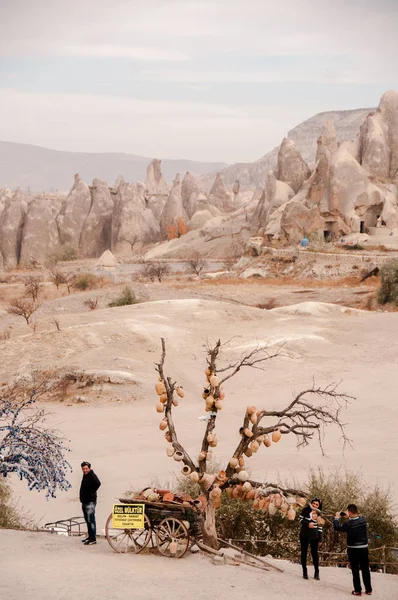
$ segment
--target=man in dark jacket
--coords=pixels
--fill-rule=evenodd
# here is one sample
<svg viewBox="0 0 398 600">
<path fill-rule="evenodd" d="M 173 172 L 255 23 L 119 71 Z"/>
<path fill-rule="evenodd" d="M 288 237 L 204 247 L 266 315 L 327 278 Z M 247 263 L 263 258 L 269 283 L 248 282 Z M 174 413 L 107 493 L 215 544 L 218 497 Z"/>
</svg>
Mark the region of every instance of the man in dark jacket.
<svg viewBox="0 0 398 600">
<path fill-rule="evenodd" d="M 369 566 L 368 543 L 367 526 L 366 517 L 358 515 L 358 510 L 356 504 L 349 504 L 347 508 L 347 513 L 336 513 L 334 520 L 334 530 L 347 533 L 347 552 L 352 572 L 354 589 L 351 595 L 358 596 L 362 596 L 362 590 L 359 572 L 362 571 L 362 577 L 366 595 L 372 595 L 371 579 Z M 348 520 L 341 523 L 339 519 L 340 516 L 348 516 Z"/>
<path fill-rule="evenodd" d="M 80 495 L 79 495 L 83 513 L 87 526 L 88 536 L 86 539 L 82 540 L 85 545 L 91 545 L 96 544 L 96 526 L 95 511 L 97 499 L 97 491 L 101 484 L 99 479 L 91 468 L 91 464 L 85 461 L 81 463 L 83 475 L 80 488 Z"/>
</svg>

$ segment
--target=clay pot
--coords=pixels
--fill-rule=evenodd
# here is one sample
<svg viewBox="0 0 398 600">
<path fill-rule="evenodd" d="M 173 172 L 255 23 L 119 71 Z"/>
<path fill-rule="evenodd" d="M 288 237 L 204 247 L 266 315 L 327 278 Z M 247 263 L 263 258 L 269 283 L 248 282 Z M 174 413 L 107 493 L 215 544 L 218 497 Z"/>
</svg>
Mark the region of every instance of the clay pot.
<svg viewBox="0 0 398 600">
<path fill-rule="evenodd" d="M 163 381 L 158 381 L 155 386 L 156 393 L 159 395 L 163 394 L 165 391 L 165 386 Z"/>
<path fill-rule="evenodd" d="M 207 442 L 210 444 L 213 440 L 215 436 L 213 433 L 209 433 L 207 436 Z"/>
<path fill-rule="evenodd" d="M 205 473 L 202 476 L 200 483 L 204 485 L 205 489 L 208 490 L 213 484 L 215 480 L 215 475 Z"/>
<path fill-rule="evenodd" d="M 209 461 L 212 460 L 212 455 L 213 457 L 212 451 L 207 451 L 206 455 L 206 459 Z"/>
<path fill-rule="evenodd" d="M 259 442 L 257 441 L 253 441 L 251 445 L 251 449 L 253 453 L 256 453 L 258 450 L 260 446 Z"/>
<path fill-rule="evenodd" d="M 209 381 L 211 386 L 214 387 L 218 387 L 219 383 L 219 381 L 216 375 L 211 375 Z"/>
<path fill-rule="evenodd" d="M 239 466 L 242 467 L 244 467 L 245 463 L 245 461 L 243 457 L 240 457 L 238 463 L 239 461 Z"/>
<path fill-rule="evenodd" d="M 282 502 L 282 503 L 280 507 L 281 512 L 282 516 L 286 516 L 287 513 L 289 509 L 289 504 L 288 506 L 287 502 Z"/>
<path fill-rule="evenodd" d="M 246 411 L 249 416 L 256 412 L 256 407 L 254 406 L 247 406 L 247 411 Z"/>
<path fill-rule="evenodd" d="M 271 446 L 271 441 L 268 435 L 265 435 L 263 443 L 264 443 L 264 444 L 267 448 Z"/>
<path fill-rule="evenodd" d="M 242 491 L 245 493 L 250 492 L 252 490 L 252 486 L 250 482 L 246 480 L 242 487 Z"/>
<path fill-rule="evenodd" d="M 233 489 L 232 493 L 232 497 L 236 499 L 237 497 L 238 499 L 240 495 L 240 491 L 239 486 L 235 486 Z"/>
<path fill-rule="evenodd" d="M 168 425 L 168 423 L 166 419 L 163 419 L 159 425 L 159 429 L 162 430 L 162 431 L 166 429 Z"/>
<path fill-rule="evenodd" d="M 173 541 L 172 541 L 169 546 L 168 548 L 171 555 L 173 555 L 177 554 L 178 546 L 177 542 Z"/>
<path fill-rule="evenodd" d="M 251 457 L 253 453 L 252 449 L 249 446 L 244 452 L 244 453 L 247 457 Z"/>
<path fill-rule="evenodd" d="M 172 457 L 174 455 L 175 451 L 175 450 L 173 446 L 169 446 L 166 450 L 166 453 L 168 457 Z"/>
<path fill-rule="evenodd" d="M 168 492 L 162 496 L 164 497 L 162 498 L 163 502 L 173 502 L 174 500 L 174 494 L 172 492 Z"/>
<path fill-rule="evenodd" d="M 223 402 L 220 400 L 216 400 L 215 402 L 215 406 L 217 409 L 218 410 L 222 410 L 223 406 Z"/>
<path fill-rule="evenodd" d="M 189 476 L 190 480 L 195 483 L 197 483 L 199 480 L 199 473 L 196 471 L 192 471 Z"/>
<path fill-rule="evenodd" d="M 278 493 L 274 495 L 273 501 L 275 505 L 277 508 L 281 507 L 282 503 L 282 497 Z"/>
<path fill-rule="evenodd" d="M 263 435 L 259 436 L 256 439 L 256 440 L 259 444 L 260 445 L 264 442 L 265 436 Z"/>
<path fill-rule="evenodd" d="M 205 451 L 201 451 L 199 454 L 198 459 L 200 461 L 202 461 L 206 459 L 206 457 L 207 453 Z"/>
<path fill-rule="evenodd" d="M 154 493 L 154 490 L 151 488 L 145 488 L 141 493 L 142 496 L 147 499 L 148 498 L 150 494 Z"/>
<path fill-rule="evenodd" d="M 209 496 L 212 500 L 221 497 L 222 491 L 218 486 L 214 486 L 212 490 L 210 491 Z"/>
<path fill-rule="evenodd" d="M 325 521 L 320 515 L 317 519 L 317 522 L 318 526 L 323 527 L 325 525 Z"/>
<path fill-rule="evenodd" d="M 276 443 L 281 439 L 282 435 L 279 429 L 276 429 L 272 434 L 272 441 Z"/>
<path fill-rule="evenodd" d="M 263 510 L 265 507 L 265 499 L 260 497 L 258 506 L 260 510 Z"/>
<path fill-rule="evenodd" d="M 253 432 L 248 428 L 245 428 L 244 430 L 244 434 L 247 435 L 245 436 L 251 438 L 253 436 Z"/>
<path fill-rule="evenodd" d="M 245 482 L 249 479 L 249 475 L 247 471 L 243 470 L 237 474 L 238 479 L 243 482 Z"/>
<path fill-rule="evenodd" d="M 307 500 L 305 498 L 301 497 L 296 497 L 296 502 L 300 507 L 304 507 L 306 506 Z"/>
<path fill-rule="evenodd" d="M 174 406 L 178 406 L 179 402 L 177 398 L 173 398 L 172 403 Z"/>
<path fill-rule="evenodd" d="M 191 525 L 190 526 L 190 522 L 186 520 L 184 520 L 182 521 L 186 528 L 187 529 L 189 530 Z"/>
<path fill-rule="evenodd" d="M 164 436 L 166 440 L 170 443 L 172 442 L 172 437 L 170 432 L 168 431 L 166 431 Z"/>
<path fill-rule="evenodd" d="M 256 414 L 253 413 L 250 417 L 250 422 L 255 425 L 257 424 L 257 418 Z"/>
<path fill-rule="evenodd" d="M 229 465 L 230 467 L 235 469 L 239 464 L 239 460 L 235 457 L 234 457 L 229 461 Z"/>
<path fill-rule="evenodd" d="M 207 396 L 208 398 L 209 393 L 207 391 L 207 390 L 202 393 L 202 398 L 206 400 Z"/>
<path fill-rule="evenodd" d="M 156 410 L 159 414 L 160 413 L 164 412 L 164 407 L 163 403 L 159 402 L 156 405 Z"/>
<path fill-rule="evenodd" d="M 260 502 L 259 498 L 255 498 L 253 502 L 253 509 L 258 510 L 259 508 L 259 502 Z"/>
<path fill-rule="evenodd" d="M 183 475 L 187 476 L 191 474 L 191 469 L 188 465 L 184 465 L 181 471 Z"/>
<path fill-rule="evenodd" d="M 213 407 L 215 401 L 213 396 L 212 395 L 208 395 L 205 402 L 207 408 L 210 409 Z"/>
<path fill-rule="evenodd" d="M 150 502 L 158 502 L 160 499 L 160 495 L 154 492 L 150 494 L 149 495 L 147 498 Z"/>
<path fill-rule="evenodd" d="M 167 395 L 168 394 L 164 393 L 159 396 L 159 398 L 160 402 L 165 403 L 167 400 Z"/>
<path fill-rule="evenodd" d="M 290 507 L 287 513 L 288 520 L 292 521 L 295 520 L 296 514 L 295 510 L 291 507 Z"/>
<path fill-rule="evenodd" d="M 223 484 L 226 480 L 227 479 L 226 472 L 225 470 L 221 470 L 216 476 L 216 482 Z"/>
<path fill-rule="evenodd" d="M 225 398 L 225 393 L 223 389 L 220 389 L 219 393 L 219 397 L 222 402 Z"/>
<path fill-rule="evenodd" d="M 264 504 L 263 506 L 264 510 L 267 510 L 270 503 L 270 499 L 269 497 L 265 497 L 264 500 Z"/>
<path fill-rule="evenodd" d="M 255 496 L 255 490 L 252 488 L 247 494 L 247 499 L 250 500 L 254 500 Z M 246 483 L 248 483 L 247 481 Z"/>
<path fill-rule="evenodd" d="M 206 377 L 210 377 L 211 376 L 211 372 L 210 368 L 207 368 L 205 371 L 205 373 Z"/>
<path fill-rule="evenodd" d="M 272 516 L 276 514 L 277 510 L 277 509 L 273 503 L 271 501 L 268 507 L 268 513 Z"/>
<path fill-rule="evenodd" d="M 184 457 L 184 454 L 180 451 L 176 451 L 173 456 L 174 460 L 178 462 L 182 461 Z"/>
<path fill-rule="evenodd" d="M 229 487 L 225 489 L 226 493 L 226 494 L 229 499 L 232 497 L 233 488 L 231 487 Z"/>
<path fill-rule="evenodd" d="M 218 440 L 216 435 L 214 435 L 213 440 L 209 443 L 210 447 L 216 447 L 218 443 Z"/>
<path fill-rule="evenodd" d="M 176 392 L 179 397 L 182 398 L 185 396 L 185 393 L 182 387 L 181 386 L 176 388 Z"/>
</svg>

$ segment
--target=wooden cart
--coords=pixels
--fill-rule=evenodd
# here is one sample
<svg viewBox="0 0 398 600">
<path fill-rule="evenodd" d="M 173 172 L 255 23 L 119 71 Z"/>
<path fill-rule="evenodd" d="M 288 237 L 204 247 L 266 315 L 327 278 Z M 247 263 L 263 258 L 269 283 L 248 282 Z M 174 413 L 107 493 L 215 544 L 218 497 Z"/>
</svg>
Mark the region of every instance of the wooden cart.
<svg viewBox="0 0 398 600">
<path fill-rule="evenodd" d="M 114 551 L 120 553 L 128 552 L 137 554 L 150 545 L 152 548 L 156 546 L 161 554 L 167 557 L 176 558 L 182 558 L 189 547 L 190 540 L 200 537 L 201 531 L 201 513 L 193 507 L 173 502 L 152 502 L 141 499 L 120 499 L 121 504 L 130 504 L 137 503 L 145 505 L 145 525 L 143 529 L 114 529 L 112 521 L 112 514 L 108 517 L 105 528 L 106 539 Z"/>
</svg>

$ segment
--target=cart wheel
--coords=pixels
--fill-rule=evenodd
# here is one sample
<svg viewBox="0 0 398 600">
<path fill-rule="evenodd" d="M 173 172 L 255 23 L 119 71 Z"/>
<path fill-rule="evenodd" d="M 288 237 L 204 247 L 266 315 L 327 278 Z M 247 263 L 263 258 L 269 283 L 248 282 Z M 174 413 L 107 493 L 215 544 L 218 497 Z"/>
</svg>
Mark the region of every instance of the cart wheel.
<svg viewBox="0 0 398 600">
<path fill-rule="evenodd" d="M 162 520 L 155 530 L 157 547 L 163 556 L 174 558 L 179 558 L 183 557 L 187 550 L 189 545 L 189 534 L 188 530 L 181 520 L 170 517 Z"/>
<path fill-rule="evenodd" d="M 105 530 L 107 541 L 115 552 L 120 553 L 124 553 L 128 552 L 137 554 L 143 550 L 148 544 L 152 535 L 152 530 L 150 521 L 146 515 L 144 515 L 145 521 L 145 527 L 142 529 L 117 529 L 112 527 L 112 513 L 107 520 Z"/>
</svg>

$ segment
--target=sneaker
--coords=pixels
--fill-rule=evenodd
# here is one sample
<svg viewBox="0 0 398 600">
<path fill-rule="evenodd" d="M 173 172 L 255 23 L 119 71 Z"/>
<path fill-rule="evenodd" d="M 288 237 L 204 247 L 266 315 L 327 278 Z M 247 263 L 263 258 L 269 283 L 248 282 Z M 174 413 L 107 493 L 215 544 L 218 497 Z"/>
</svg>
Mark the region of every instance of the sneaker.
<svg viewBox="0 0 398 600">
<path fill-rule="evenodd" d="M 88 537 L 83 539 L 82 538 L 81 542 L 84 543 L 88 541 L 90 539 Z"/>
<path fill-rule="evenodd" d="M 319 572 L 316 572 L 314 575 L 314 579 L 319 581 L 320 579 Z"/>
<path fill-rule="evenodd" d="M 352 591 L 352 595 L 357 596 L 362 596 L 362 592 L 360 592 Z"/>
<path fill-rule="evenodd" d="M 96 540 L 91 540 L 89 539 L 85 541 L 84 544 L 85 545 L 95 545 L 97 543 Z"/>
<path fill-rule="evenodd" d="M 303 578 L 306 580 L 310 579 L 308 578 L 308 574 L 307 573 L 303 573 Z"/>
</svg>

